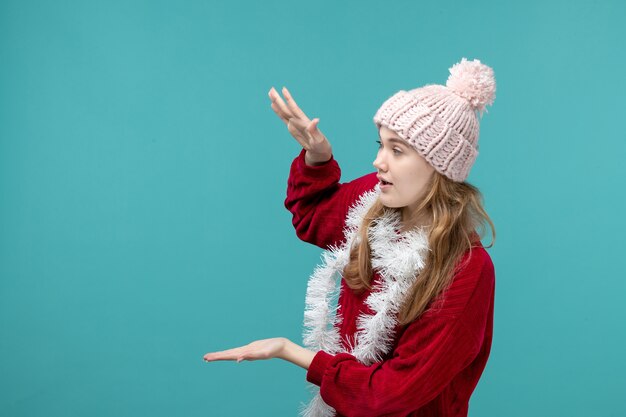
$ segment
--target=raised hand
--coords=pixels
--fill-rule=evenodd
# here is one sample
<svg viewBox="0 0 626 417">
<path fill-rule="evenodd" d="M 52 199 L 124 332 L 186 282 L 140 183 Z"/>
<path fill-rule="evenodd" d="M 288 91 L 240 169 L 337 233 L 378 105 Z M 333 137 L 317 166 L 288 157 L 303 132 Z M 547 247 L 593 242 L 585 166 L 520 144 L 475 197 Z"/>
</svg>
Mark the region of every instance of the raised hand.
<svg viewBox="0 0 626 417">
<path fill-rule="evenodd" d="M 316 165 L 328 161 L 332 155 L 332 148 L 328 140 L 318 128 L 319 118 L 311 120 L 306 115 L 299 107 L 285 86 L 282 90 L 285 97 L 285 102 L 280 96 L 273 86 L 268 94 L 272 102 L 271 108 L 287 126 L 290 133 L 300 144 L 306 151 L 305 160 L 308 165 Z"/>
</svg>

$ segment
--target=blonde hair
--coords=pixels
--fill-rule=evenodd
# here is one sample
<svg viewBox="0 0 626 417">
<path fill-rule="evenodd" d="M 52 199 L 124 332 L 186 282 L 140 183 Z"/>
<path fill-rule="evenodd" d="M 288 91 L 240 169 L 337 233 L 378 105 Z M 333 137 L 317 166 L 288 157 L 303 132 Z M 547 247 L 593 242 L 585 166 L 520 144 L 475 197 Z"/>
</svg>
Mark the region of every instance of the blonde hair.
<svg viewBox="0 0 626 417">
<path fill-rule="evenodd" d="M 419 207 L 413 212 L 408 224 L 421 215 L 426 214 L 431 221 L 428 237 L 429 249 L 424 268 L 421 270 L 419 278 L 411 288 L 407 298 L 398 315 L 399 324 L 406 325 L 419 317 L 431 306 L 431 302 L 451 284 L 455 272 L 464 266 L 458 264 L 463 254 L 469 249 L 471 255 L 472 244 L 484 235 L 486 223 L 490 226 L 492 233 L 491 244 L 485 248 L 491 248 L 495 242 L 495 227 L 483 206 L 483 196 L 477 188 L 466 182 L 455 182 L 435 170 L 431 179 L 427 193 Z M 387 208 L 378 199 L 364 217 L 360 233 L 360 243 L 351 249 L 349 262 L 344 271 L 343 276 L 348 286 L 357 292 L 362 292 L 364 288 L 371 289 L 370 281 L 372 275 L 371 252 L 367 237 L 367 232 L 372 221 L 379 217 L 387 210 L 401 210 L 397 208 Z"/>
</svg>

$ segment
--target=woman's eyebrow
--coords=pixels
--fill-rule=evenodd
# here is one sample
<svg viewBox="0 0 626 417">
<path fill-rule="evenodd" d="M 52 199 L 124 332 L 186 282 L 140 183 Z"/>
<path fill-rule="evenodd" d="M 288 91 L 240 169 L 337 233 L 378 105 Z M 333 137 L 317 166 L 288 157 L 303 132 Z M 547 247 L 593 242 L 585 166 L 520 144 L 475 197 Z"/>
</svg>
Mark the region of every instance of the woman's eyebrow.
<svg viewBox="0 0 626 417">
<path fill-rule="evenodd" d="M 390 142 L 399 144 L 403 146 L 405 146 L 407 145 L 405 141 L 401 139 L 392 137 L 393 138 L 387 138 L 386 140 Z M 382 141 L 382 138 L 381 139 Z"/>
</svg>

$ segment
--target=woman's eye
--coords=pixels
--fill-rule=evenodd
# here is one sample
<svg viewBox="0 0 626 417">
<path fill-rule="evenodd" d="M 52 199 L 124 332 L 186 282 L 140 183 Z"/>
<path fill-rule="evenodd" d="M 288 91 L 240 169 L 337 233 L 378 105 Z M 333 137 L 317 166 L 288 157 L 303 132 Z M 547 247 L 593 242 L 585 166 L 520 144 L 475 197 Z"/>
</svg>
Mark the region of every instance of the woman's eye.
<svg viewBox="0 0 626 417">
<path fill-rule="evenodd" d="M 392 150 L 394 154 L 398 155 L 403 153 L 401 149 L 397 147 L 396 147 L 392 149 Z M 374 141 L 378 144 L 378 148 L 381 149 L 383 148 L 383 145 L 381 141 L 379 140 Z"/>
</svg>

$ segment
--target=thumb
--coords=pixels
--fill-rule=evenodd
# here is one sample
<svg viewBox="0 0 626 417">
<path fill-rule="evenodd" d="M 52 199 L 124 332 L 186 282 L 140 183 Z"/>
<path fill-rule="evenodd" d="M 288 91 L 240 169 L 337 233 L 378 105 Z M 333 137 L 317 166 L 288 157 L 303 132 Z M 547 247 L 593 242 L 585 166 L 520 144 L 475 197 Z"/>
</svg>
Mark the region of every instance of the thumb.
<svg viewBox="0 0 626 417">
<path fill-rule="evenodd" d="M 314 133 L 318 130 L 317 127 L 317 126 L 319 122 L 319 118 L 314 118 L 307 127 L 307 131 L 312 134 Z"/>
</svg>

